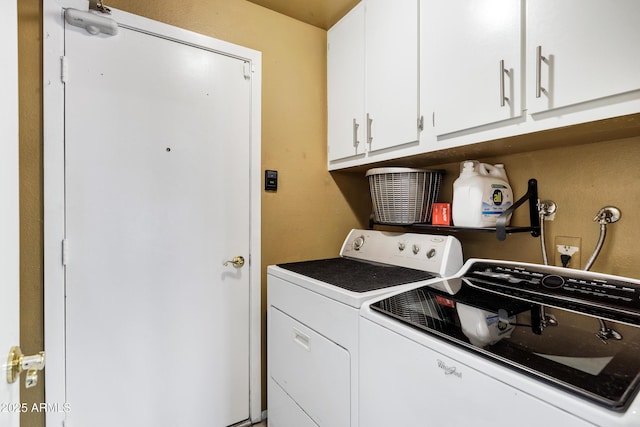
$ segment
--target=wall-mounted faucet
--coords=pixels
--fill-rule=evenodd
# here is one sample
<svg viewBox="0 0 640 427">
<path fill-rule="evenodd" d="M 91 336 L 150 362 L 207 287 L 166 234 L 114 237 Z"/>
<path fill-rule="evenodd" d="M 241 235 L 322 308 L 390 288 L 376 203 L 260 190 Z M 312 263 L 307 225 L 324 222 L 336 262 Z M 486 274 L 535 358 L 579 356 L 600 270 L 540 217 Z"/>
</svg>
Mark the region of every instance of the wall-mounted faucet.
<svg viewBox="0 0 640 427">
<path fill-rule="evenodd" d="M 600 227 L 600 235 L 595 248 L 584 269 L 585 271 L 589 270 L 595 261 L 603 245 L 606 235 L 606 229 L 607 225 L 618 221 L 621 216 L 621 212 L 617 207 L 607 206 L 600 209 L 600 210 L 593 220 L 599 223 Z M 600 326 L 600 328 L 596 335 L 605 345 L 611 339 L 621 340 L 623 335 L 608 327 L 606 323 L 603 319 L 598 319 Z"/>
<path fill-rule="evenodd" d="M 545 235 L 545 231 L 544 224 L 545 218 L 554 215 L 557 209 L 557 204 L 550 200 L 545 200 L 543 201 L 539 201 L 537 206 L 538 210 L 540 227 L 540 241 L 543 260 L 544 265 L 548 265 L 548 260 L 546 248 Z"/>
<path fill-rule="evenodd" d="M 586 271 L 590 270 L 598 255 L 603 245 L 606 235 L 606 225 L 617 222 L 621 216 L 621 212 L 617 207 L 608 206 L 601 209 L 600 210 L 593 220 L 600 224 L 600 235 L 595 248 L 584 269 Z"/>
<path fill-rule="evenodd" d="M 538 209 L 540 228 L 540 241 L 543 260 L 544 265 L 548 265 L 548 260 L 546 248 L 544 222 L 546 217 L 554 215 L 557 209 L 557 205 L 554 201 L 548 200 L 538 201 L 537 207 Z M 557 326 L 558 324 L 557 319 L 551 314 L 546 313 L 545 307 L 542 304 L 539 308 L 539 313 L 536 313 L 537 325 L 536 333 L 541 333 L 547 326 Z"/>
</svg>

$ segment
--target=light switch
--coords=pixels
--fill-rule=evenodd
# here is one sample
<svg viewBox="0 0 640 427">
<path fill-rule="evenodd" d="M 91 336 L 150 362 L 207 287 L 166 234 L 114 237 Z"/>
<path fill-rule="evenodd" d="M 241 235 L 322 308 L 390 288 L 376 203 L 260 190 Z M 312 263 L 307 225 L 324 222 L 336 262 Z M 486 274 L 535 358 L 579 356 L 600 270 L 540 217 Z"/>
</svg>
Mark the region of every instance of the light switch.
<svg viewBox="0 0 640 427">
<path fill-rule="evenodd" d="M 274 170 L 265 170 L 265 190 L 268 191 L 277 191 L 278 181 L 278 172 Z"/>
</svg>

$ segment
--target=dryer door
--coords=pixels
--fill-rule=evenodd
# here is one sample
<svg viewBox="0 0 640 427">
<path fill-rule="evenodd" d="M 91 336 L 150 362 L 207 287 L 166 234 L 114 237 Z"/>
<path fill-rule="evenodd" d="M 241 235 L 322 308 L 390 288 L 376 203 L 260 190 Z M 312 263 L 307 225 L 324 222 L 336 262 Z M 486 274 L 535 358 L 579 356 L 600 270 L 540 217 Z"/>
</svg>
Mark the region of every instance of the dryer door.
<svg viewBox="0 0 640 427">
<path fill-rule="evenodd" d="M 275 308 L 269 307 L 269 324 L 270 382 L 273 381 L 280 387 L 320 426 L 339 427 L 350 426 L 350 355 L 345 349 Z M 290 424 L 285 422 L 282 426 Z"/>
</svg>

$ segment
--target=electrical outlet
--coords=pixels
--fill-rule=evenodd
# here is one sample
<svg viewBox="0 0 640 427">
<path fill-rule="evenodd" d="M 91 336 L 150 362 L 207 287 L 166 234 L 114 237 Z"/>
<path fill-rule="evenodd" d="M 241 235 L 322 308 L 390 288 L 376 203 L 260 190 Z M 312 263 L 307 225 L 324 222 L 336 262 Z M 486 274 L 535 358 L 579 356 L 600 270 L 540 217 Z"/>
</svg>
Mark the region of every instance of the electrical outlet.
<svg viewBox="0 0 640 427">
<path fill-rule="evenodd" d="M 558 266 L 563 266 L 563 255 L 570 257 L 567 267 L 577 269 L 581 269 L 581 237 L 556 236 L 554 241 L 555 265 Z"/>
</svg>

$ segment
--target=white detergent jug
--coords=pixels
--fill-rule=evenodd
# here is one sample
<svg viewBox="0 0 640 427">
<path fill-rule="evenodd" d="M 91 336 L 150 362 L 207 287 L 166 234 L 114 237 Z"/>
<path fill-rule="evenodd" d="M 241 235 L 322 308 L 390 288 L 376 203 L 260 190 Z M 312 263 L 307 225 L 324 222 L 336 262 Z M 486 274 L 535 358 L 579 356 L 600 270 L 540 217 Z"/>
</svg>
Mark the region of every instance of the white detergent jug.
<svg viewBox="0 0 640 427">
<path fill-rule="evenodd" d="M 492 165 L 475 161 L 463 161 L 461 165 L 461 173 L 453 185 L 452 219 L 455 226 L 468 227 L 495 227 L 498 216 L 513 204 L 513 196 L 503 164 Z"/>
</svg>

